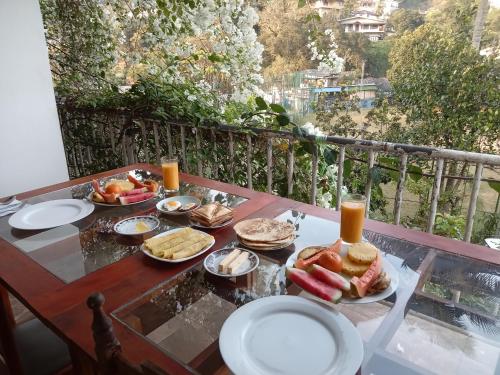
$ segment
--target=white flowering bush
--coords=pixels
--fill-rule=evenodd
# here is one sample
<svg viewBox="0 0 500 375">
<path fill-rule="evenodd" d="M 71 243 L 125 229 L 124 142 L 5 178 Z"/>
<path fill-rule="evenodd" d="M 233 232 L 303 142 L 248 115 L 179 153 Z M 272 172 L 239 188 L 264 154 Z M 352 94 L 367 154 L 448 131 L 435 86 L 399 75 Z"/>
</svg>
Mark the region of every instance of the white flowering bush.
<svg viewBox="0 0 500 375">
<path fill-rule="evenodd" d="M 261 70 L 263 46 L 258 42 L 254 27 L 259 20 L 255 9 L 242 0 L 151 0 L 91 2 L 91 8 L 84 3 L 64 2 L 53 0 L 41 0 L 41 6 L 46 24 L 46 31 L 52 66 L 60 71 L 62 66 L 71 66 L 73 73 L 54 77 L 60 91 L 67 95 L 79 88 L 78 97 L 85 95 L 90 98 L 108 85 L 132 85 L 142 78 L 171 85 L 192 86 L 185 98 L 192 102 L 200 99 L 196 92 L 215 91 L 219 94 L 211 104 L 220 111 L 228 101 L 247 102 L 250 97 L 259 93 L 258 86 L 262 81 Z M 68 28 L 68 18 L 77 26 Z M 90 31 L 85 25 L 92 25 Z"/>
<path fill-rule="evenodd" d="M 338 44 L 336 42 L 334 32 L 330 29 L 325 29 L 323 37 L 327 39 L 326 46 L 324 46 L 320 43 L 318 35 L 311 33 L 308 37 L 308 42 L 307 46 L 311 52 L 311 61 L 318 61 L 318 70 L 328 71 L 333 74 L 340 74 L 344 69 L 345 60 L 337 55 Z"/>
</svg>

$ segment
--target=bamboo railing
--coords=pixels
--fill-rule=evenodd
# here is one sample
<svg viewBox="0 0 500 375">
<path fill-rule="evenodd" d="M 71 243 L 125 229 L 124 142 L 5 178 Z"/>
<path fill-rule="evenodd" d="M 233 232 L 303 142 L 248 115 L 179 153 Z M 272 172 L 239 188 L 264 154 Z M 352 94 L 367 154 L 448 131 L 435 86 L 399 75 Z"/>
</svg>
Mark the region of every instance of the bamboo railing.
<svg viewBox="0 0 500 375">
<path fill-rule="evenodd" d="M 229 182 L 234 183 L 237 164 L 239 160 L 235 160 L 235 150 L 236 138 L 246 144 L 246 187 L 253 189 L 253 165 L 254 149 L 257 141 L 265 142 L 267 165 L 267 192 L 273 193 L 273 140 L 289 142 L 286 152 L 286 177 L 287 195 L 291 197 L 294 187 L 295 157 L 293 143 L 297 141 L 309 142 L 312 148 L 311 159 L 311 179 L 310 204 L 316 204 L 319 154 L 317 142 L 324 142 L 338 149 L 338 176 L 336 190 L 337 210 L 341 203 L 345 159 L 348 150 L 364 151 L 367 155 L 366 162 L 368 170 L 365 186 L 365 194 L 369 208 L 373 183 L 373 173 L 378 155 L 383 154 L 399 157 L 398 178 L 394 200 L 393 223 L 400 226 L 403 194 L 409 158 L 432 160 L 432 173 L 422 174 L 434 179 L 430 201 L 430 208 L 426 229 L 429 234 L 433 231 L 443 179 L 453 178 L 473 182 L 467 212 L 464 240 L 470 243 L 481 181 L 490 181 L 483 178 L 484 167 L 500 168 L 500 155 L 478 153 L 413 145 L 331 136 L 320 138 L 313 136 L 302 137 L 287 131 L 271 130 L 259 128 L 240 128 L 224 125 L 213 127 L 195 126 L 184 123 L 166 122 L 122 111 L 100 111 L 72 109 L 60 105 L 59 110 L 61 128 L 70 176 L 75 177 L 96 172 L 95 163 L 105 160 L 107 169 L 139 162 L 159 163 L 161 155 L 178 156 L 183 171 L 205 176 L 202 141 L 209 139 L 212 144 L 212 157 L 211 178 L 218 178 L 218 164 L 226 161 L 217 159 L 216 147 L 222 147 L 228 159 Z M 445 176 L 443 173 L 447 162 L 462 162 L 475 167 L 474 176 Z M 195 167 L 192 171 L 188 159 L 188 139 L 194 145 Z M 209 137 L 202 138 L 201 132 L 208 132 Z"/>
</svg>

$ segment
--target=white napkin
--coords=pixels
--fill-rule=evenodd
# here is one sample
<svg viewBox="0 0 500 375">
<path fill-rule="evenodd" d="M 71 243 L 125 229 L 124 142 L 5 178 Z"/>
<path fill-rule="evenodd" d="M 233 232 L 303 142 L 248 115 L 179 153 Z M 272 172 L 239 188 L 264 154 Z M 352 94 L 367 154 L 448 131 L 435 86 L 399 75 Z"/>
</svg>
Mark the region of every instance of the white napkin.
<svg viewBox="0 0 500 375">
<path fill-rule="evenodd" d="M 20 209 L 23 204 L 23 202 L 16 199 L 15 200 L 8 204 L 0 204 L 0 217 L 8 215 L 16 212 Z"/>
</svg>

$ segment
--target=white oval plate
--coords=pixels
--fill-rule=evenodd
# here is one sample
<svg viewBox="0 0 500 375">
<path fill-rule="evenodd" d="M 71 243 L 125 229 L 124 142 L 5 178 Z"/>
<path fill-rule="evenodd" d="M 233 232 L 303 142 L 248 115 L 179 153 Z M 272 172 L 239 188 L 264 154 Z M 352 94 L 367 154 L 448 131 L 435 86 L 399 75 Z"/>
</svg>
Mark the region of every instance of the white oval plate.
<svg viewBox="0 0 500 375">
<path fill-rule="evenodd" d="M 354 375 L 362 363 L 364 351 L 361 337 L 357 330 L 345 316 L 335 310 L 326 308 L 310 300 L 295 296 L 282 296 L 264 297 L 253 301 L 236 310 L 224 323 L 219 338 L 219 346 L 223 359 L 232 372 L 239 375 L 273 375 L 277 374 L 298 375 Z"/>
<path fill-rule="evenodd" d="M 144 244 L 141 245 L 141 249 L 143 253 L 152 258 L 163 262 L 172 263 L 177 263 L 189 260 L 198 256 L 204 253 L 212 247 L 216 243 L 214 238 L 213 241 L 199 252 L 189 257 L 184 258 L 175 260 L 171 259 L 168 259 L 157 257 L 150 253 L 144 246 Z M 162 237 L 176 232 L 185 228 L 181 227 L 179 228 L 175 228 L 152 237 L 153 238 Z M 204 232 L 193 229 L 193 230 L 208 236 L 209 235 Z"/>
<path fill-rule="evenodd" d="M 156 217 L 150 216 L 135 216 L 119 221 L 114 225 L 114 229 L 118 234 L 132 236 L 141 235 L 152 232 L 159 226 L 160 222 Z M 139 233 L 135 231 L 136 224 L 141 221 L 145 223 L 149 228 L 149 230 L 143 232 L 139 232 Z"/>
<path fill-rule="evenodd" d="M 230 219 L 227 221 L 218 225 L 207 227 L 209 226 L 205 226 L 195 221 L 190 218 L 189 221 L 189 222 L 191 226 L 200 228 L 205 229 L 215 229 L 224 227 L 232 223 L 234 219 Z"/>
<path fill-rule="evenodd" d="M 391 279 L 391 283 L 388 288 L 387 288 L 381 292 L 360 298 L 347 298 L 343 297 L 340 299 L 340 303 L 349 304 L 362 304 L 376 302 L 384 299 L 390 296 L 397 290 L 399 283 L 399 272 L 385 256 L 382 251 L 380 251 L 382 256 L 382 271 L 387 272 Z M 302 250 L 294 252 L 287 260 L 286 265 L 288 267 L 292 267 L 297 259 L 298 253 Z M 307 296 L 324 303 L 330 303 L 317 297 L 306 291 L 304 291 L 307 295 Z M 343 243 L 340 255 L 346 255 L 349 245 Z M 341 273 L 341 275 L 348 280 L 352 278 L 348 276 Z M 318 245 L 321 246 L 329 246 L 327 245 Z"/>
<path fill-rule="evenodd" d="M 38 230 L 47 229 L 75 222 L 84 218 L 93 212 L 94 208 L 93 204 L 85 200 L 77 199 L 59 199 L 40 203 L 24 207 L 9 218 L 9 225 L 17 229 L 30 230 Z"/>
<path fill-rule="evenodd" d="M 241 276 L 247 274 L 251 272 L 257 268 L 259 264 L 259 257 L 254 253 L 248 250 L 240 249 L 242 251 L 249 253 L 249 257 L 247 261 L 238 269 L 240 270 L 238 273 L 232 274 L 223 273 L 218 270 L 219 263 L 230 253 L 236 248 L 225 248 L 213 252 L 207 256 L 204 260 L 204 267 L 208 272 L 217 276 L 224 277 L 234 277 Z"/>
<path fill-rule="evenodd" d="M 158 197 L 158 193 L 150 198 L 137 202 L 127 204 L 115 203 L 106 203 L 96 202 L 92 199 L 92 195 L 94 191 L 93 191 L 85 198 L 89 201 L 95 205 L 107 207 L 124 207 L 143 203 L 149 201 Z"/>
<path fill-rule="evenodd" d="M 156 208 L 161 212 L 165 214 L 172 215 L 184 215 L 197 208 L 201 205 L 201 201 L 197 198 L 193 196 L 189 196 L 175 196 L 167 198 L 162 200 L 156 204 Z M 190 203 L 195 203 L 194 207 L 187 211 L 168 211 L 163 207 L 165 203 L 171 201 L 179 201 L 183 205 Z"/>
</svg>

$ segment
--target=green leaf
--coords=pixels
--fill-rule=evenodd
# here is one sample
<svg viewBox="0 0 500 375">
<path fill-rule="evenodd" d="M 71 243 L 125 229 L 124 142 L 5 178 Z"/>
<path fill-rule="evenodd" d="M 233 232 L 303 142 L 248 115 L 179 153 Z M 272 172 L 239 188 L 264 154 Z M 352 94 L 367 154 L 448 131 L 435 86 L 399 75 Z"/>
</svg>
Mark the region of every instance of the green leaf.
<svg viewBox="0 0 500 375">
<path fill-rule="evenodd" d="M 223 60 L 222 56 L 219 55 L 215 53 L 211 53 L 213 54 L 208 55 L 207 59 L 213 62 L 222 62 Z"/>
<path fill-rule="evenodd" d="M 267 110 L 268 108 L 268 107 L 265 101 L 262 97 L 256 97 L 255 100 L 256 105 L 259 110 Z"/>
<path fill-rule="evenodd" d="M 312 143 L 310 142 L 303 141 L 299 143 L 301 147 L 306 153 L 311 154 L 313 153 L 313 147 L 314 147 Z"/>
<path fill-rule="evenodd" d="M 496 191 L 496 192 L 500 194 L 500 182 L 498 181 L 492 181 L 488 182 L 489 187 Z"/>
<path fill-rule="evenodd" d="M 352 169 L 352 160 L 348 159 L 345 159 L 344 162 L 344 169 L 343 174 L 344 178 L 346 178 L 350 176 Z"/>
<path fill-rule="evenodd" d="M 407 168 L 410 178 L 416 182 L 418 182 L 422 177 L 422 170 L 420 167 L 413 165 L 408 165 Z"/>
<path fill-rule="evenodd" d="M 272 103 L 273 104 L 269 104 L 269 106 L 273 111 L 278 113 L 282 113 L 286 112 L 285 107 L 284 109 L 281 105 Z"/>
<path fill-rule="evenodd" d="M 328 165 L 332 165 L 336 164 L 337 160 L 337 155 L 338 153 L 334 150 L 326 146 L 323 152 L 323 156 L 325 161 Z"/>
<path fill-rule="evenodd" d="M 300 8 L 304 7 L 306 4 L 306 0 L 298 0 L 298 2 L 297 7 Z"/>
<path fill-rule="evenodd" d="M 287 126 L 290 122 L 290 118 L 285 114 L 281 114 L 277 116 L 276 119 L 279 125 L 283 127 L 283 126 Z"/>
</svg>

